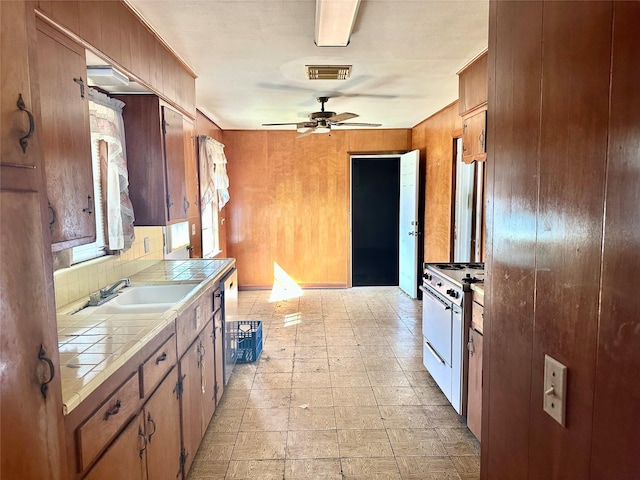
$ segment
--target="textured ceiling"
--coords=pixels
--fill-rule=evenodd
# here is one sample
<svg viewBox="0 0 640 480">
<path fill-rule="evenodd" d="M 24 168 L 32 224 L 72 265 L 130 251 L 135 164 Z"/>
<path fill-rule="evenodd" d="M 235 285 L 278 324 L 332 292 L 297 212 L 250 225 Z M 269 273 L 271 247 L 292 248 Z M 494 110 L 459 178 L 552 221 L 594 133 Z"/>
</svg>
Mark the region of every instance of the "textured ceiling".
<svg viewBox="0 0 640 480">
<path fill-rule="evenodd" d="M 308 114 L 319 109 L 316 96 L 330 96 L 327 111 L 358 113 L 360 117 L 352 121 L 384 124 L 382 128 L 410 128 L 458 98 L 457 71 L 487 47 L 488 17 L 488 1 L 362 0 L 350 44 L 346 47 L 316 47 L 314 43 L 315 0 L 127 0 L 199 76 L 196 81 L 197 107 L 224 129 L 261 129 L 261 123 L 296 122 L 305 120 Z M 353 64 L 353 71 L 349 80 L 323 81 L 305 79 L 306 64 Z"/>
</svg>

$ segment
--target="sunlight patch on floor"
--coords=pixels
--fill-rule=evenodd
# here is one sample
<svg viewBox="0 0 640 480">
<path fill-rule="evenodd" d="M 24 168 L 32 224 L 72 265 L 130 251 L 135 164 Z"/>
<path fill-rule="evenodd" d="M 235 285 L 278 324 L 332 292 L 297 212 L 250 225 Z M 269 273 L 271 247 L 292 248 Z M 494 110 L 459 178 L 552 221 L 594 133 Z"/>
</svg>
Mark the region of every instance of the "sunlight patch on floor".
<svg viewBox="0 0 640 480">
<path fill-rule="evenodd" d="M 303 291 L 289 275 L 274 261 L 274 284 L 269 301 L 270 303 L 287 300 L 300 297 L 303 295 Z"/>
</svg>

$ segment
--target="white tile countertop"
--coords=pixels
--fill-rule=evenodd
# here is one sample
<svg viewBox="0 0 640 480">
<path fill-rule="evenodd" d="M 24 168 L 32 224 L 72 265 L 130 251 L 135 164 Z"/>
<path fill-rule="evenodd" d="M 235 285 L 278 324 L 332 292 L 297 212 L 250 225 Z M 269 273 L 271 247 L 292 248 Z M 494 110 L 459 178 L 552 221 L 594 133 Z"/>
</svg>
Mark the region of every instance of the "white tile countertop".
<svg viewBox="0 0 640 480">
<path fill-rule="evenodd" d="M 95 314 L 91 308 L 79 310 L 89 299 L 85 299 L 60 307 L 57 311 L 58 337 L 64 414 L 67 414 L 76 407 L 106 379 L 115 372 L 161 331 L 175 320 L 179 312 L 211 282 L 218 279 L 235 264 L 235 259 L 220 259 L 206 260 L 195 259 L 189 260 L 161 261 L 132 276 L 131 285 L 150 284 L 200 282 L 196 287 L 170 309 L 162 313 L 126 314 Z"/>
</svg>

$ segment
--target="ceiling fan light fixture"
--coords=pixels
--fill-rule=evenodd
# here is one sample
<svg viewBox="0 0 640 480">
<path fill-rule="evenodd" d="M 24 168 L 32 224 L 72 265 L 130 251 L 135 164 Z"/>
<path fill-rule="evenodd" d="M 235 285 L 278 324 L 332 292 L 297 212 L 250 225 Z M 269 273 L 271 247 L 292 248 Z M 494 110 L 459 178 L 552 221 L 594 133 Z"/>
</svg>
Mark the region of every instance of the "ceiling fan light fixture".
<svg viewBox="0 0 640 480">
<path fill-rule="evenodd" d="M 351 73 L 352 65 L 306 65 L 305 67 L 307 78 L 310 80 L 345 80 L 349 78 Z"/>
<path fill-rule="evenodd" d="M 329 126 L 319 126 L 314 129 L 313 133 L 316 134 L 329 133 L 331 130 Z"/>
<path fill-rule="evenodd" d="M 315 44 L 319 47 L 343 47 L 349 45 L 350 37 L 355 22 L 360 0 L 316 0 L 315 35 Z"/>
</svg>

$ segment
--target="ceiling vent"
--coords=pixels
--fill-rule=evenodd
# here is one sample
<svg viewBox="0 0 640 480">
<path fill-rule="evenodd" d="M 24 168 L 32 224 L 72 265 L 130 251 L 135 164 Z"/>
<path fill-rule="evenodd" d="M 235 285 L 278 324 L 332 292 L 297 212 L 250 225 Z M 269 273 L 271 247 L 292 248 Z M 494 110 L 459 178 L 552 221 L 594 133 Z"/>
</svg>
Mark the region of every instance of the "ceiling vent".
<svg viewBox="0 0 640 480">
<path fill-rule="evenodd" d="M 307 78 L 311 80 L 345 80 L 349 78 L 352 67 L 351 65 L 306 65 Z"/>
</svg>

